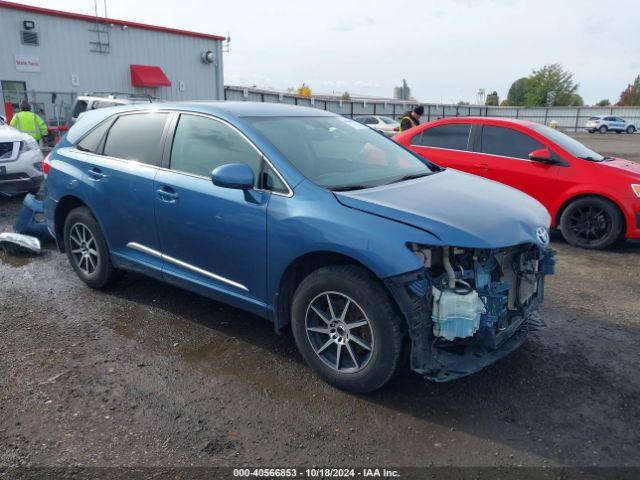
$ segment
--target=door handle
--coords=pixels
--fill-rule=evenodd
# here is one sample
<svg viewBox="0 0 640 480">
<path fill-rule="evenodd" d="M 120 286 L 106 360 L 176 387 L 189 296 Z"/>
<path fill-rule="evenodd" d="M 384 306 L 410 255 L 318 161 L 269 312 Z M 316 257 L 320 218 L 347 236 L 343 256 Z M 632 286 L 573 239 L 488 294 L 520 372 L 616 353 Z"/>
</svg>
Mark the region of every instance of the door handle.
<svg viewBox="0 0 640 480">
<path fill-rule="evenodd" d="M 487 172 L 490 170 L 489 165 L 486 163 L 480 163 L 475 166 L 478 168 L 482 171 Z"/>
<path fill-rule="evenodd" d="M 179 194 L 172 189 L 172 188 L 167 186 L 163 186 L 156 191 L 160 200 L 169 203 L 174 203 L 179 198 Z"/>
<path fill-rule="evenodd" d="M 102 172 L 99 168 L 95 167 L 92 168 L 88 170 L 88 174 L 92 179 L 96 180 L 100 180 L 106 177 L 106 174 L 102 173 Z"/>
</svg>

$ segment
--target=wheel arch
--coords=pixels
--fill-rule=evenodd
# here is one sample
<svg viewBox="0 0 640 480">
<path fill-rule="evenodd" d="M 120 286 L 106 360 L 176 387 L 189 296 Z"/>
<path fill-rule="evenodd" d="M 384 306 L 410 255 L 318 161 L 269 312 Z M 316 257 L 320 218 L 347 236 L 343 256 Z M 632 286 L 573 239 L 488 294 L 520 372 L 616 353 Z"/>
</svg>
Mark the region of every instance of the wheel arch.
<svg viewBox="0 0 640 480">
<path fill-rule="evenodd" d="M 306 253 L 292 260 L 285 269 L 280 279 L 274 301 L 274 324 L 277 332 L 290 323 L 291 317 L 291 304 L 296 290 L 304 278 L 313 272 L 324 267 L 339 265 L 349 265 L 361 268 L 369 273 L 373 279 L 377 279 L 388 294 L 394 308 L 400 313 L 400 310 L 395 299 L 381 278 L 370 268 L 358 260 L 348 255 L 331 251 L 323 250 Z"/>
<path fill-rule="evenodd" d="M 54 213 L 54 224 L 57 243 L 60 251 L 64 253 L 64 240 L 63 238 L 64 234 L 63 230 L 65 221 L 69 213 L 76 208 L 85 207 L 91 210 L 86 203 L 77 196 L 73 195 L 66 195 L 59 200 Z"/>
</svg>

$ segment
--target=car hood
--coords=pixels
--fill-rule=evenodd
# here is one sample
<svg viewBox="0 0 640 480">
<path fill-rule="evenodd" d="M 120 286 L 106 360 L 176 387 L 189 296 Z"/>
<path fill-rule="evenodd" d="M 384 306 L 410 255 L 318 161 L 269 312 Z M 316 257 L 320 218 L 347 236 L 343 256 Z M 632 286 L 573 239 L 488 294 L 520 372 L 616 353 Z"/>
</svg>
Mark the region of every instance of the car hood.
<svg viewBox="0 0 640 480">
<path fill-rule="evenodd" d="M 539 227 L 549 228 L 550 217 L 546 209 L 538 201 L 513 188 L 472 175 L 450 169 L 414 180 L 352 192 L 335 192 L 338 201 L 346 206 L 416 227 L 435 236 L 445 245 L 479 248 L 498 248 L 525 243 L 543 244 L 537 235 Z"/>
<path fill-rule="evenodd" d="M 640 176 L 640 163 L 633 162 L 628 160 L 617 158 L 613 158 L 615 159 L 609 161 L 601 162 L 598 165 L 623 171 L 636 174 L 636 176 Z"/>
<path fill-rule="evenodd" d="M 12 127 L 8 125 L 0 125 L 0 142 L 15 142 L 25 140 L 27 135 Z"/>
</svg>

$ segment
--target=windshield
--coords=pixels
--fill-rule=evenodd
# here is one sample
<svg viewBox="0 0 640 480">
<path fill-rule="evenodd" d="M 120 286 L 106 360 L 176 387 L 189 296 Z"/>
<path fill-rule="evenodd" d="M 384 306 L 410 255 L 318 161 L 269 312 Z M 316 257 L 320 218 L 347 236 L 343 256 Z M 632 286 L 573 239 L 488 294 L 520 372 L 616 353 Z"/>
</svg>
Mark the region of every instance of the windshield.
<svg viewBox="0 0 640 480">
<path fill-rule="evenodd" d="M 294 117 L 252 117 L 244 119 L 260 133 L 273 145 L 306 177 L 318 185 L 333 190 L 349 190 L 373 187 L 430 174 L 439 169 L 404 149 L 394 142 L 364 125 L 343 117 L 335 116 L 307 117 L 298 116 Z"/>
<path fill-rule="evenodd" d="M 389 117 L 379 117 L 385 124 L 392 125 L 396 124 L 397 122 L 393 119 Z"/>
<path fill-rule="evenodd" d="M 542 125 L 536 125 L 531 128 L 537 132 L 549 139 L 568 152 L 572 155 L 579 158 L 594 161 L 601 161 L 605 160 L 605 157 L 587 147 L 581 143 L 565 134 L 555 129 Z"/>
</svg>

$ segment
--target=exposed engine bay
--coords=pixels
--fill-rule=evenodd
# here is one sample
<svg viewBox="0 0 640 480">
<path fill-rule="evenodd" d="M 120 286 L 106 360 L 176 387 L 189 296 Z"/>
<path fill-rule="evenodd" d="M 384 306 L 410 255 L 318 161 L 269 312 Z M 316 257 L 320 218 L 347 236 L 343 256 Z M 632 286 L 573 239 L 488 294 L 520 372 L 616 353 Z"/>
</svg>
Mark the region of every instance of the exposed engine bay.
<svg viewBox="0 0 640 480">
<path fill-rule="evenodd" d="M 527 333 L 543 326 L 538 314 L 538 308 L 544 297 L 544 276 L 555 272 L 555 252 L 530 244 L 497 249 L 474 249 L 470 248 L 409 246 L 424 263 L 424 271 L 413 278 L 404 278 L 405 301 L 411 302 L 405 314 L 409 319 L 409 332 L 412 342 L 412 369 L 435 381 L 445 381 L 475 372 L 517 348 L 524 340 Z M 397 298 L 400 286 L 395 279 L 388 283 Z"/>
</svg>

